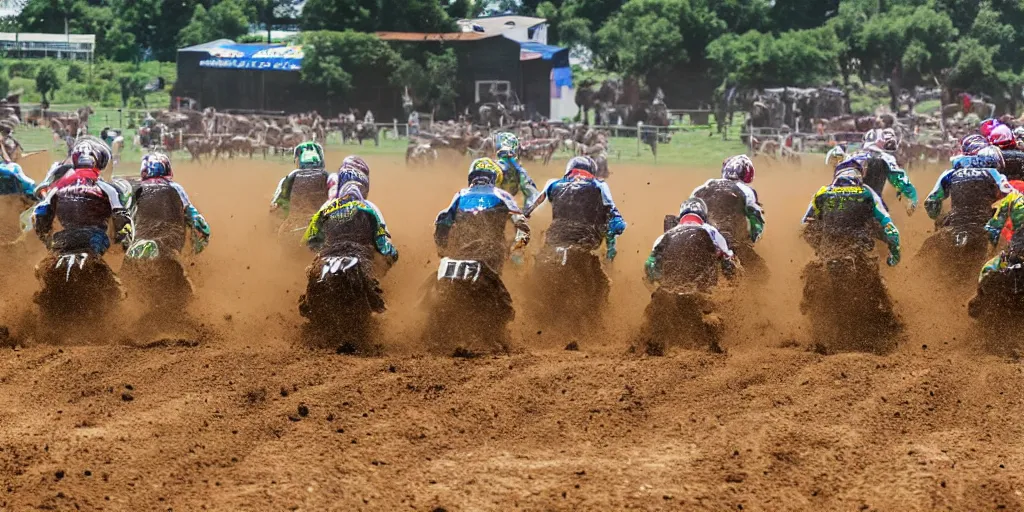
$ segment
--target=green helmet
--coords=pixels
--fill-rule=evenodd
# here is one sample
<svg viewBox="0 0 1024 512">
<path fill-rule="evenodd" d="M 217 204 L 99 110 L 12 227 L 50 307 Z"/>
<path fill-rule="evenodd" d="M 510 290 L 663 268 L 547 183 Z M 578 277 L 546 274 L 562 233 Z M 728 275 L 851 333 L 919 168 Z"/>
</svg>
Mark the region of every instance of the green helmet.
<svg viewBox="0 0 1024 512">
<path fill-rule="evenodd" d="M 324 162 L 324 152 L 322 146 L 315 142 L 310 141 L 297 145 L 294 151 L 294 157 L 300 169 L 323 169 L 325 165 Z"/>
</svg>

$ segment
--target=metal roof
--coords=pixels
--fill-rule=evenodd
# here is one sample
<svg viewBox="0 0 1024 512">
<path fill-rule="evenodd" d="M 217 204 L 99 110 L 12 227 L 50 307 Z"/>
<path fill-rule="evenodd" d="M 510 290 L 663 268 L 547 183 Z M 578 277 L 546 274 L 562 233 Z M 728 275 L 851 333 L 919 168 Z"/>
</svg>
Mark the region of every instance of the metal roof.
<svg viewBox="0 0 1024 512">
<path fill-rule="evenodd" d="M 226 39 L 220 39 L 196 45 L 179 49 L 178 51 L 197 52 L 205 52 L 211 49 L 217 48 L 226 44 L 235 44 L 234 40 Z"/>
<path fill-rule="evenodd" d="M 474 32 L 433 33 L 392 32 L 376 32 L 379 39 L 387 41 L 467 41 L 484 39 L 497 36 L 495 33 L 490 34 Z"/>
<path fill-rule="evenodd" d="M 96 36 L 93 34 L 67 34 L 25 33 L 14 33 L 0 32 L 0 41 L 35 43 L 62 43 L 91 44 L 95 45 Z"/>
</svg>

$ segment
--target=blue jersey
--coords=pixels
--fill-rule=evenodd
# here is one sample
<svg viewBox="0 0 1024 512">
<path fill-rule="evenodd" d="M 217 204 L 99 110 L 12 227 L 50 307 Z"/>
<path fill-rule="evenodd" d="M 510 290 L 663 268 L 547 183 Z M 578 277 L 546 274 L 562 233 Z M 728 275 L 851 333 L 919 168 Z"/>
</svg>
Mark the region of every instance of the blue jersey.
<svg viewBox="0 0 1024 512">
<path fill-rule="evenodd" d="M 0 163 L 0 195 L 19 195 L 24 196 L 30 199 L 34 199 L 35 182 L 25 174 L 20 165 L 12 162 L 10 163 Z"/>
</svg>

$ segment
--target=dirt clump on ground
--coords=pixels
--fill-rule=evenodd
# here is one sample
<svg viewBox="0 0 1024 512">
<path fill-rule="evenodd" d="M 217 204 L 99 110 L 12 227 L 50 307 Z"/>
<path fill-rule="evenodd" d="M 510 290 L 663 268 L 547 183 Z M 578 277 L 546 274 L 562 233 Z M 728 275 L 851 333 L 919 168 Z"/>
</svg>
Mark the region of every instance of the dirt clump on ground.
<svg viewBox="0 0 1024 512">
<path fill-rule="evenodd" d="M 40 339 L 30 298 L 37 287 L 30 270 L 43 252 L 2 253 L 14 275 L 6 275 L 0 321 L 6 328 L 0 358 L 0 509 L 174 510 L 357 509 L 375 510 L 642 509 L 771 510 L 1022 509 L 1024 367 L 977 340 L 965 310 L 971 287 L 955 291 L 913 264 L 913 255 L 934 228 L 922 211 L 909 219 L 891 191 L 884 196 L 904 237 L 904 265 L 880 270 L 905 325 L 906 336 L 890 354 L 817 354 L 800 310 L 802 269 L 814 254 L 799 237 L 799 220 L 811 196 L 830 176 L 823 168 L 759 165 L 756 186 L 767 211 L 768 228 L 756 249 L 772 271 L 765 282 L 736 281 L 721 304 L 723 354 L 668 345 L 661 357 L 628 350 L 651 296 L 642 282 L 642 265 L 668 214 L 716 169 L 614 166 L 609 183 L 629 227 L 619 242 L 619 258 L 605 269 L 612 281 L 609 303 L 597 333 L 549 330 L 521 306 L 533 267 L 507 265 L 503 277 L 517 307 L 509 354 L 464 358 L 433 356 L 422 346 L 422 288 L 439 264 L 432 238 L 432 219 L 466 181 L 463 167 L 406 170 L 400 156 L 371 158 L 374 202 L 381 206 L 401 259 L 381 281 L 389 308 L 380 321 L 380 355 L 340 355 L 302 343 L 298 301 L 313 254 L 281 245 L 268 209 L 275 183 L 289 168 L 281 161 L 246 160 L 176 165 L 176 175 L 210 222 L 213 234 L 208 251 L 184 262 L 198 293 L 186 313 L 168 312 L 178 322 L 149 322 L 151 312 L 131 310 L 80 343 Z M 938 171 L 917 171 L 910 176 L 921 192 L 930 190 Z M 544 207 L 531 220 L 538 243 L 551 213 Z M 554 165 L 531 168 L 538 182 L 561 173 Z M 109 260 L 116 271 L 122 265 L 114 250 Z"/>
</svg>

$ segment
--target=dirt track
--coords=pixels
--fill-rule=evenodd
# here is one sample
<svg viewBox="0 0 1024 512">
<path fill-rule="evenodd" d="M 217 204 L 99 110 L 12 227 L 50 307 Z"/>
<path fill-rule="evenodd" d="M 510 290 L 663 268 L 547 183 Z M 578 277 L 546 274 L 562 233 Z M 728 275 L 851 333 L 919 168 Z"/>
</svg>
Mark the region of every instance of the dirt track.
<svg viewBox="0 0 1024 512">
<path fill-rule="evenodd" d="M 201 292 L 189 319 L 173 318 L 164 329 L 136 325 L 131 311 L 104 333 L 71 333 L 77 343 L 35 339 L 31 322 L 32 264 L 42 256 L 38 246 L 6 252 L 0 320 L 10 326 L 17 348 L 0 352 L 0 509 L 158 510 L 402 509 L 427 510 L 535 509 L 930 510 L 1024 509 L 1024 476 L 1022 366 L 1010 355 L 1020 335 L 997 347 L 975 338 L 964 307 L 972 288 L 931 284 L 931 269 L 914 268 L 914 254 L 931 227 L 922 210 L 909 220 L 891 193 L 886 198 L 905 237 L 904 265 L 882 271 L 908 325 L 908 336 L 892 354 L 815 355 L 798 310 L 800 270 L 811 254 L 797 236 L 799 215 L 824 176 L 820 170 L 759 167 L 756 183 L 770 222 L 760 251 L 773 271 L 769 284 L 737 290 L 742 306 L 722 313 L 729 327 L 723 356 L 675 348 L 660 359 L 628 354 L 627 347 L 648 298 L 640 267 L 661 227 L 661 218 L 714 171 L 619 167 L 609 183 L 630 228 L 620 240 L 612 291 L 613 307 L 602 336 L 583 340 L 547 330 L 522 313 L 514 323 L 518 354 L 467 361 L 428 356 L 418 344 L 417 286 L 435 269 L 430 222 L 465 180 L 461 170 L 406 171 L 397 158 L 373 160 L 373 199 L 383 209 L 402 257 L 383 283 L 389 302 L 381 357 L 342 356 L 301 346 L 296 303 L 309 255 L 279 250 L 267 219 L 268 197 L 287 165 L 260 161 L 176 168 L 180 180 L 213 225 L 213 243 L 190 269 Z M 509 270 L 506 276 L 516 301 L 529 273 Z M 934 181 L 934 171 L 911 176 L 924 196 Z M 536 229 L 547 223 L 550 208 L 536 214 Z M 553 167 L 536 171 L 539 181 L 559 171 Z M 568 341 L 579 341 L 580 351 L 563 350 Z"/>
</svg>

